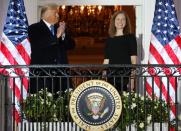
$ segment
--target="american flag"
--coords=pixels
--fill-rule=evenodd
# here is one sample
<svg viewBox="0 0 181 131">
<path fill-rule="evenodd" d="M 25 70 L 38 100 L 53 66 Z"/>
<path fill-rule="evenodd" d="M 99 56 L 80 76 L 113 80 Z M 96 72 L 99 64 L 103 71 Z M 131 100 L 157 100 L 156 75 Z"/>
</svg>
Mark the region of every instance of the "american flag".
<svg viewBox="0 0 181 131">
<path fill-rule="evenodd" d="M 28 27 L 28 23 L 25 11 L 24 3 L 23 0 L 10 0 L 9 3 L 7 14 L 2 34 L 1 42 L 0 43 L 0 65 L 29 65 L 30 63 L 30 55 L 31 51 L 30 44 L 28 38 L 28 33 L 27 31 Z M 11 78 L 9 80 L 9 87 L 11 88 L 13 99 L 12 101 L 15 105 L 13 109 L 14 118 L 18 123 L 20 119 L 20 110 L 21 112 L 20 104 L 24 98 L 25 99 L 26 99 L 28 87 L 28 78 L 25 76 L 28 76 L 28 69 L 18 68 L 7 68 L 3 71 L 1 67 L 1 72 L 8 74 Z M 24 76 L 26 77 L 20 79 L 19 75 Z"/>
<path fill-rule="evenodd" d="M 174 4 L 172 0 L 156 0 L 155 9 L 152 28 L 151 35 L 150 51 L 148 64 L 181 64 L 181 42 L 180 29 L 176 14 L 175 8 Z M 174 105 L 177 85 L 177 81 L 175 77 L 166 77 L 169 74 L 170 69 L 166 68 L 161 68 L 162 72 L 158 75 L 156 73 L 154 69 L 150 68 L 149 72 L 150 74 L 151 75 L 156 74 L 156 76 L 148 78 L 146 82 L 146 89 L 149 95 L 152 96 L 152 90 L 156 97 L 161 98 L 166 101 L 170 105 L 171 109 L 170 114 L 171 119 L 174 119 L 176 114 L 176 110 Z M 160 77 L 159 75 L 163 76 L 166 76 L 164 77 Z"/>
</svg>

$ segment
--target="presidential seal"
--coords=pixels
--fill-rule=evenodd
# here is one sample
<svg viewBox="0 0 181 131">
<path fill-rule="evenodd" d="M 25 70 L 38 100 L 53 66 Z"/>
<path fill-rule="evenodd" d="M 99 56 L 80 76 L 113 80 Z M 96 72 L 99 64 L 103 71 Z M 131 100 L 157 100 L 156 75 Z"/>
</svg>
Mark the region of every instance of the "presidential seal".
<svg viewBox="0 0 181 131">
<path fill-rule="evenodd" d="M 79 85 L 74 91 L 71 96 L 69 105 L 70 113 L 72 117 L 76 124 L 80 126 L 82 128 L 88 131 L 103 131 L 113 127 L 115 125 L 119 118 L 121 114 L 122 108 L 122 103 L 121 98 L 118 92 L 115 88 L 115 87 L 108 83 L 108 82 L 101 80 L 89 80 Z"/>
</svg>

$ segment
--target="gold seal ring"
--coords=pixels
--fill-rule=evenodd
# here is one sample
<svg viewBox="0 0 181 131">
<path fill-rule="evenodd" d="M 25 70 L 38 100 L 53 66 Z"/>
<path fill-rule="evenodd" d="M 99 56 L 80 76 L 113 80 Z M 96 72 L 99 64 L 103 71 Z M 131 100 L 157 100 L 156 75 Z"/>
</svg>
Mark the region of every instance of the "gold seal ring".
<svg viewBox="0 0 181 131">
<path fill-rule="evenodd" d="M 88 131 L 103 131 L 114 127 L 114 126 L 119 119 L 122 109 L 122 101 L 120 96 L 118 92 L 114 86 L 107 82 L 102 80 L 89 80 L 85 82 L 84 82 L 77 87 L 73 92 L 70 99 L 69 106 L 70 113 L 72 118 L 77 125 L 84 129 Z"/>
</svg>

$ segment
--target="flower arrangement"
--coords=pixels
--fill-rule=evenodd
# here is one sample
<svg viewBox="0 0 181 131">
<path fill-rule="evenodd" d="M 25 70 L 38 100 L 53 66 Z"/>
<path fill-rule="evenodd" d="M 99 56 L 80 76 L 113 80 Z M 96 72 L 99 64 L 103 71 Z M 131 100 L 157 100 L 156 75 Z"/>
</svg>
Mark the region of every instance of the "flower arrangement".
<svg viewBox="0 0 181 131">
<path fill-rule="evenodd" d="M 145 130 L 145 128 L 153 122 L 158 122 L 167 123 L 169 122 L 168 115 L 169 117 L 168 105 L 162 100 L 156 99 L 158 98 L 151 99 L 150 97 L 146 96 L 138 95 L 137 93 L 133 92 L 123 92 L 121 96 L 122 100 L 123 109 L 122 110 L 122 114 L 120 120 L 118 124 L 118 130 L 126 130 L 126 126 L 127 127 L 132 124 L 137 128 L 137 131 L 141 131 Z M 174 127 L 173 123 L 170 123 L 172 127 L 173 125 Z"/>
<path fill-rule="evenodd" d="M 169 122 L 168 118 L 169 114 L 168 105 L 162 100 L 156 99 L 152 99 L 147 96 L 144 97 L 133 92 L 122 92 L 121 94 L 123 109 L 122 107 L 122 112 L 120 120 L 118 123 L 117 128 L 119 130 L 126 130 L 126 126 L 127 127 L 132 124 L 136 127 L 138 131 L 140 131 L 145 130 L 145 129 L 150 123 L 155 122 Z M 38 93 L 29 95 L 26 100 L 25 100 L 23 105 L 24 105 L 23 109 L 25 118 L 26 119 L 30 121 L 43 121 L 50 122 L 59 121 L 65 121 L 70 117 L 68 108 L 69 100 L 71 95 L 71 91 L 68 91 L 63 94 L 59 92 L 58 92 L 54 94 L 51 93 L 46 90 L 40 90 Z"/>
<path fill-rule="evenodd" d="M 43 89 L 38 92 L 39 93 L 34 94 L 30 94 L 25 101 L 24 100 L 23 107 L 24 119 L 26 119 L 30 121 L 44 121 L 48 122 L 59 121 L 65 121 L 68 117 L 68 100 L 70 96 L 71 91 L 67 91 L 64 93 L 58 92 L 53 94 L 47 91 L 47 89 L 43 90 Z"/>
</svg>

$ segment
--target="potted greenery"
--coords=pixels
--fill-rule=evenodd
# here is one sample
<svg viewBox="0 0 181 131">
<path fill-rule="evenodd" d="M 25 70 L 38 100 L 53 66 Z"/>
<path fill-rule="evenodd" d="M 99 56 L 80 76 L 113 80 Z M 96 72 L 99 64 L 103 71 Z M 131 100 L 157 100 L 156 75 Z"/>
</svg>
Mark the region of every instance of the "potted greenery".
<svg viewBox="0 0 181 131">
<path fill-rule="evenodd" d="M 157 126 L 160 126 L 160 122 L 164 124 L 168 127 L 168 121 L 169 123 L 168 116 L 169 116 L 168 105 L 162 100 L 156 99 L 158 98 L 151 99 L 150 97 L 146 96 L 145 97 L 134 92 L 123 92 L 121 95 L 123 108 L 122 113 L 120 120 L 118 124 L 118 128 L 117 129 L 122 131 L 130 128 L 129 126 L 130 126 L 138 131 L 142 131 L 146 129 L 148 130 L 148 129 L 152 130 L 152 122 L 157 123 L 153 126 L 159 125 Z M 173 121 L 169 124 L 172 126 L 174 126 Z"/>
<path fill-rule="evenodd" d="M 34 130 L 40 130 L 44 128 L 47 128 L 51 130 L 57 126 L 59 127 L 63 125 L 64 127 L 65 128 L 72 127 L 73 124 L 74 128 L 76 126 L 75 123 L 68 123 L 68 118 L 70 122 L 71 120 L 68 109 L 69 98 L 71 93 L 71 91 L 65 91 L 65 93 L 60 92 L 52 93 L 48 92 L 47 89 L 43 90 L 43 89 L 34 94 L 29 94 L 29 95 L 23 103 L 23 113 L 24 125 L 28 124 L 27 125 L 27 126 L 32 125 L 30 128 Z M 67 126 L 68 124 L 71 125 L 71 126 Z M 78 129 L 80 127 L 76 127 Z M 36 128 L 39 127 L 39 129 Z"/>
<path fill-rule="evenodd" d="M 53 94 L 47 91 L 47 89 L 44 90 L 42 90 L 38 91 L 36 94 L 30 94 L 26 99 L 23 104 L 24 106 L 23 110 L 24 112 L 24 119 L 26 119 L 29 121 L 44 121 L 48 122 L 57 121 L 62 121 L 66 120 L 68 114 L 67 109 L 68 104 L 66 104 L 68 100 L 67 99 L 69 91 L 64 94 L 58 92 Z"/>
</svg>

